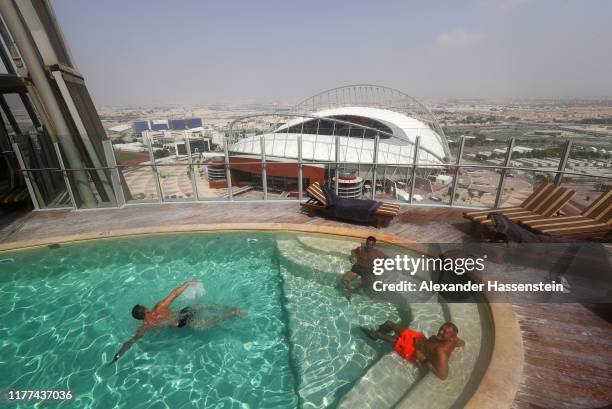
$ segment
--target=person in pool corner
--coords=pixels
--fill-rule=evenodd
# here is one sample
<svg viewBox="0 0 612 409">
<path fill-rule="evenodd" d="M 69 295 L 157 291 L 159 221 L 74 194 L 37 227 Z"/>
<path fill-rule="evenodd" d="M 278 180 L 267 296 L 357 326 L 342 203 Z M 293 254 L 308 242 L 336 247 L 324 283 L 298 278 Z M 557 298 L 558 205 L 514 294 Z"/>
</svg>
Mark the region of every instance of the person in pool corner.
<svg viewBox="0 0 612 409">
<path fill-rule="evenodd" d="M 418 367 L 425 367 L 430 369 L 439 379 L 444 380 L 448 378 L 448 362 L 451 354 L 455 348 L 464 346 L 465 342 L 458 337 L 458 328 L 454 323 L 448 322 L 442 325 L 439 329 L 437 334 L 430 337 L 429 339 L 422 333 L 400 325 L 392 321 L 387 321 L 379 327 L 377 331 L 363 327 L 362 329 L 368 337 L 375 340 L 379 339 L 391 343 L 394 347 L 394 351 L 407 360 L 414 363 Z M 390 332 L 394 332 L 396 336 L 391 335 Z"/>
<path fill-rule="evenodd" d="M 191 321 L 195 320 L 195 312 L 187 306 L 179 311 L 172 310 L 168 307 L 191 285 L 199 282 L 191 279 L 174 290 L 165 298 L 156 304 L 152 310 L 141 304 L 134 305 L 131 313 L 133 318 L 144 321 L 138 329 L 135 335 L 123 345 L 119 351 L 114 355 L 113 360 L 108 364 L 110 365 L 117 361 L 121 356 L 131 348 L 131 346 L 147 332 L 156 328 L 167 327 L 174 327 L 181 328 L 189 325 Z M 225 319 L 237 316 L 245 317 L 247 313 L 236 308 L 232 308 L 227 316 L 221 316 L 207 323 L 213 325 Z"/>
<path fill-rule="evenodd" d="M 370 290 L 376 278 L 373 272 L 373 266 L 375 258 L 385 258 L 384 254 L 375 248 L 376 240 L 375 236 L 369 236 L 366 240 L 365 244 L 356 248 L 351 251 L 351 259 L 354 263 L 350 270 L 341 277 L 341 282 L 347 290 L 347 298 L 350 300 L 353 293 L 362 287 Z M 353 286 L 350 285 L 358 276 L 361 277 L 360 283 Z"/>
</svg>

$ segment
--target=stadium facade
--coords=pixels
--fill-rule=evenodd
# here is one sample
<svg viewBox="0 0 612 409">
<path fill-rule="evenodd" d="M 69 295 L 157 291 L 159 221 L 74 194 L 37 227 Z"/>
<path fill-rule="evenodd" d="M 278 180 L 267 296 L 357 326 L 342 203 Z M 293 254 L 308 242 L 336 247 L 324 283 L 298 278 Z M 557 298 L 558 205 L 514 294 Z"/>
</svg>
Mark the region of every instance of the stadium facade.
<svg viewBox="0 0 612 409">
<path fill-rule="evenodd" d="M 271 127 L 267 130 L 258 132 L 252 124 L 266 115 L 246 117 L 233 122 L 228 143 L 232 181 L 233 185 L 260 184 L 262 162 L 261 158 L 265 157 L 267 178 L 273 178 L 272 187 L 280 191 L 296 190 L 298 173 L 297 159 L 303 162 L 301 171 L 304 185 L 319 181 L 331 181 L 333 185 L 338 177 L 340 195 L 359 197 L 370 192 L 375 183 L 385 190 L 384 182 L 402 178 L 406 165 L 416 163 L 422 168 L 430 166 L 432 174 L 445 171 L 441 165 L 451 160 L 451 153 L 445 136 L 432 113 L 415 99 L 396 90 L 378 86 L 359 85 L 333 89 L 312 97 L 297 105 L 291 114 L 270 115 Z M 374 166 L 378 169 L 379 180 L 375 180 Z"/>
</svg>

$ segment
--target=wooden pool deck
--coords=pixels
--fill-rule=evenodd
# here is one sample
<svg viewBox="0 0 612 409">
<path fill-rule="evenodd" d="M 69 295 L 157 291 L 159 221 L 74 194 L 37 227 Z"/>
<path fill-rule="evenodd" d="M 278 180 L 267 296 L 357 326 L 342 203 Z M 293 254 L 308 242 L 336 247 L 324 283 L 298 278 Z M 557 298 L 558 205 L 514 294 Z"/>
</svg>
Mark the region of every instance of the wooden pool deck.
<svg viewBox="0 0 612 409">
<path fill-rule="evenodd" d="M 462 218 L 460 209 L 425 207 L 403 207 L 398 216 L 388 227 L 379 229 L 320 218 L 310 218 L 299 211 L 297 202 L 285 202 L 182 203 L 158 205 L 136 205 L 123 208 L 76 212 L 64 210 L 41 211 L 28 213 L 9 223 L 0 224 L 0 244 L 35 239 L 40 239 L 98 231 L 157 226 L 232 223 L 284 223 L 357 229 L 367 232 L 392 235 L 420 243 L 459 243 L 477 241 L 470 234 L 470 225 Z M 609 320 L 601 318 L 603 308 L 595 312 L 580 304 L 550 304 L 512 304 L 521 328 L 525 358 L 522 380 L 513 404 L 514 409 L 569 409 L 602 408 L 612 404 L 612 325 Z"/>
</svg>

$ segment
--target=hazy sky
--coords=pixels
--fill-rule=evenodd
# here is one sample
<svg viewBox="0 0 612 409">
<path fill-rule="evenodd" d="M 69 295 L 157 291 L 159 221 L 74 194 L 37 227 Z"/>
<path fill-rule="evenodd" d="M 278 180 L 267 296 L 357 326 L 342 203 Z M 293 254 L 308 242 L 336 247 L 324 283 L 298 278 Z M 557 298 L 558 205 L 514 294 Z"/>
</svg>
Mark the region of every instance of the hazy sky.
<svg viewBox="0 0 612 409">
<path fill-rule="evenodd" d="M 418 97 L 579 97 L 612 96 L 612 0 L 587 0 L 345 1 L 237 1 L 225 0 L 209 1 L 113 0 L 95 1 L 53 0 L 55 10 L 71 50 L 97 104 L 134 104 L 297 101 L 328 88 L 355 83 L 370 83 L 394 87 Z"/>
</svg>

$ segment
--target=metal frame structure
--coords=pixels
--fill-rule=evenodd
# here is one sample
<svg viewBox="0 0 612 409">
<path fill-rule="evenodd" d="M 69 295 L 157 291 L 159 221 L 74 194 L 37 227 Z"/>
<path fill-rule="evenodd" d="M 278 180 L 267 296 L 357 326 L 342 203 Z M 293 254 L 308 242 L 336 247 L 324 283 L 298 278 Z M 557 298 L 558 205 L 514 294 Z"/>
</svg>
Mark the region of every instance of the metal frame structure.
<svg viewBox="0 0 612 409">
<path fill-rule="evenodd" d="M 314 112 L 326 109 L 353 106 L 375 107 L 401 113 L 419 120 L 429 125 L 440 137 L 440 141 L 450 156 L 450 150 L 444 132 L 437 119 L 428 107 L 413 97 L 397 89 L 373 84 L 353 84 L 325 90 L 303 100 L 294 106 L 293 112 Z"/>
<path fill-rule="evenodd" d="M 73 190 L 71 199 L 78 202 L 78 207 L 94 208 L 109 205 L 113 206 L 120 202 L 113 185 L 112 177 L 108 170 L 112 166 L 106 160 L 104 144 L 108 139 L 88 91 L 65 41 L 49 0 L 26 0 L 18 1 L 8 0 L 0 2 L 0 38 L 0 57 L 8 73 L 0 76 L 0 93 L 17 93 L 32 120 L 36 132 L 42 131 L 51 138 L 51 143 L 59 142 L 65 164 L 76 170 L 70 173 Z M 19 134 L 19 126 L 7 115 L 12 128 Z M 5 100 L 0 95 L 0 104 L 4 111 L 9 111 Z"/>
</svg>

